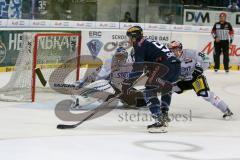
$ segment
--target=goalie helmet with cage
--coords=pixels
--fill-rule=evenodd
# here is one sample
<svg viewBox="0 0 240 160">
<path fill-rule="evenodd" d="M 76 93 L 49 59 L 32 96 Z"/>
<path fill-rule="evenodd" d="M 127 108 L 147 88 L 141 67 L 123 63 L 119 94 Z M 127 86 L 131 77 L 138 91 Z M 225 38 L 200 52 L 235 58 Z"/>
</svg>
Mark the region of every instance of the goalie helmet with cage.
<svg viewBox="0 0 240 160">
<path fill-rule="evenodd" d="M 119 62 L 126 62 L 126 61 L 128 57 L 128 53 L 124 47 L 121 47 L 117 48 L 117 49 L 114 55 L 115 60 L 117 60 Z"/>
</svg>

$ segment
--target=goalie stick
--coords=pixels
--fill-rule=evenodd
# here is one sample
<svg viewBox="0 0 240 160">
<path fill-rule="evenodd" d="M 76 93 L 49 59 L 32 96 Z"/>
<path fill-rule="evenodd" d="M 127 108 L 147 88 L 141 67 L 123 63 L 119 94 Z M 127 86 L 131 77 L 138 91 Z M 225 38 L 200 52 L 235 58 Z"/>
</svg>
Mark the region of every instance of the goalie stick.
<svg viewBox="0 0 240 160">
<path fill-rule="evenodd" d="M 44 87 L 46 86 L 47 82 L 44 77 L 41 70 L 39 69 L 41 68 L 36 68 L 35 70 L 36 74 L 39 79 L 41 83 Z"/>
<path fill-rule="evenodd" d="M 97 107 L 94 111 L 85 118 L 79 122 L 75 124 L 71 125 L 63 124 L 59 124 L 57 125 L 57 129 L 73 129 L 77 127 L 82 124 L 82 123 L 86 121 L 96 114 L 98 111 Z M 120 92 L 119 94 L 115 95 L 116 96 L 112 98 L 100 105 L 98 108 L 100 108 L 104 106 L 109 104 L 118 98 L 121 94 Z M 132 85 L 130 88 L 132 88 L 132 87 L 146 76 L 146 72 L 145 74 L 141 75 Z"/>
</svg>

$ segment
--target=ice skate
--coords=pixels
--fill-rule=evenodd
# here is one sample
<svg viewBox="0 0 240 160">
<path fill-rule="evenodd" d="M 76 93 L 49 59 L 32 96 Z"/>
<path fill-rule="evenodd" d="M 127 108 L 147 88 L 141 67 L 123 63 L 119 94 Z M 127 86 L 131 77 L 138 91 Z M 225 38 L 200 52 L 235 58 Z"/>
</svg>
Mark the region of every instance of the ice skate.
<svg viewBox="0 0 240 160">
<path fill-rule="evenodd" d="M 229 108 L 228 108 L 224 114 L 223 117 L 225 120 L 229 120 L 233 118 L 232 117 L 233 114 Z"/>
<path fill-rule="evenodd" d="M 164 114 L 160 115 L 159 117 L 154 118 L 156 121 L 154 124 L 150 125 L 147 126 L 148 132 L 151 133 L 165 133 L 167 132 L 168 124 L 166 117 L 166 115 L 162 115 Z"/>
</svg>

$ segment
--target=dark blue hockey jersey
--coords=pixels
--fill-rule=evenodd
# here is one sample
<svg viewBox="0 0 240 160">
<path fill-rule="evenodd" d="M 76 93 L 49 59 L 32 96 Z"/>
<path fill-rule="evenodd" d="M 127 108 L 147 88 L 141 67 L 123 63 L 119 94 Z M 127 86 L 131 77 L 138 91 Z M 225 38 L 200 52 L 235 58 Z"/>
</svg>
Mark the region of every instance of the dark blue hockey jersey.
<svg viewBox="0 0 240 160">
<path fill-rule="evenodd" d="M 168 63 L 180 62 L 176 56 L 165 46 L 164 45 L 152 40 L 148 39 L 142 39 L 138 44 L 137 46 L 134 46 L 134 55 L 133 55 L 135 63 L 136 62 L 153 62 L 164 63 Z"/>
<path fill-rule="evenodd" d="M 134 49 L 134 54 L 132 55 L 133 61 L 134 59 L 133 69 L 131 73 L 129 73 L 129 79 L 133 79 L 138 77 L 142 74 L 143 70 L 146 65 L 147 62 L 148 64 L 147 68 L 152 68 L 151 67 L 151 64 L 148 63 L 159 63 L 167 66 L 170 65 L 172 64 L 170 63 L 180 63 L 180 60 L 164 45 L 150 39 L 142 39 L 137 45 L 133 47 Z"/>
</svg>

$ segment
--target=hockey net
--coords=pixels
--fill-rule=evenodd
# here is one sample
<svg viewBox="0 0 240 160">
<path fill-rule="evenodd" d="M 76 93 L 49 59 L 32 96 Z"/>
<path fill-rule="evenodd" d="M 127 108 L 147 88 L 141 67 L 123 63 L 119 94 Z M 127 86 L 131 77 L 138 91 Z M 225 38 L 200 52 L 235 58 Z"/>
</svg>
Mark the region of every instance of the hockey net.
<svg viewBox="0 0 240 160">
<path fill-rule="evenodd" d="M 0 89 L 0 100 L 9 101 L 30 101 L 34 102 L 36 97 L 36 92 L 53 92 L 49 85 L 49 79 L 51 75 L 57 68 L 61 68 L 64 72 L 68 72 L 66 77 L 64 80 L 64 83 L 73 83 L 79 79 L 80 57 L 81 41 L 81 37 L 80 33 L 58 32 L 54 33 L 50 32 L 44 33 L 40 33 L 24 32 L 22 39 L 22 48 L 17 59 L 15 67 L 15 71 L 13 72 L 9 81 L 4 87 Z M 36 68 L 40 68 L 44 77 L 48 84 L 44 87 L 36 75 Z M 58 79 L 62 77 L 60 72 L 56 78 Z M 68 63 L 66 66 L 66 62 Z"/>
</svg>

